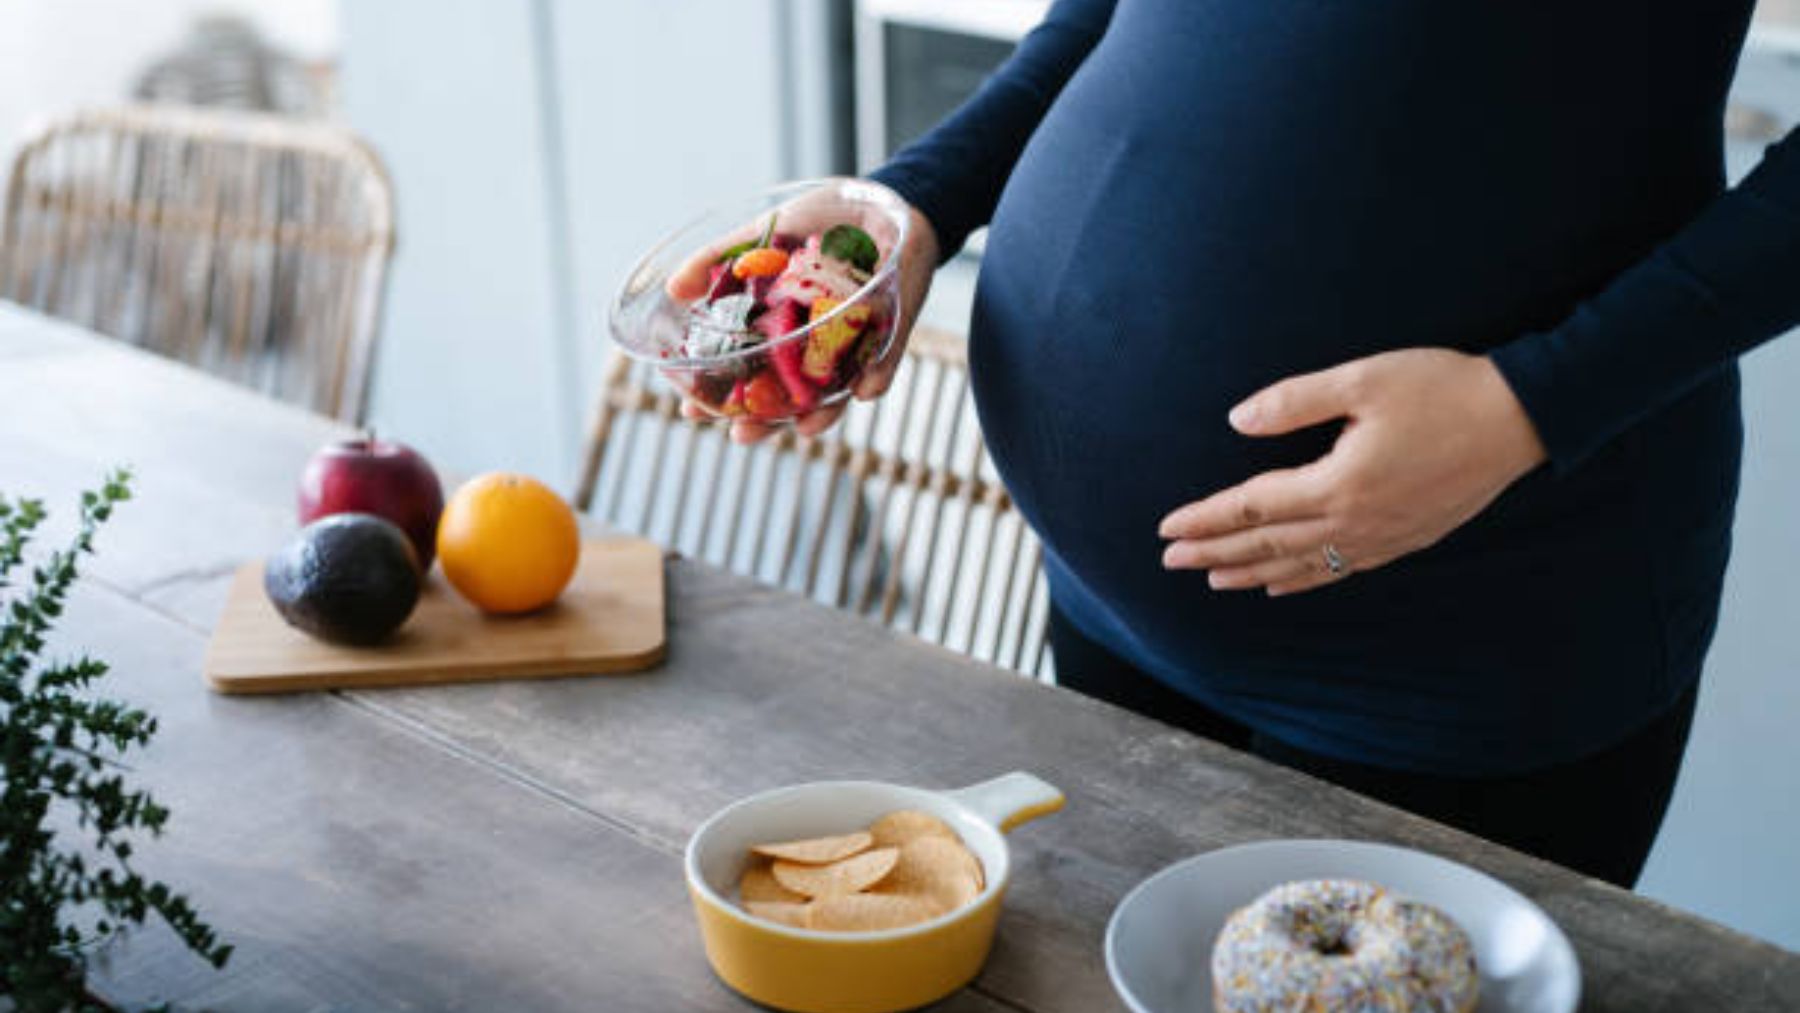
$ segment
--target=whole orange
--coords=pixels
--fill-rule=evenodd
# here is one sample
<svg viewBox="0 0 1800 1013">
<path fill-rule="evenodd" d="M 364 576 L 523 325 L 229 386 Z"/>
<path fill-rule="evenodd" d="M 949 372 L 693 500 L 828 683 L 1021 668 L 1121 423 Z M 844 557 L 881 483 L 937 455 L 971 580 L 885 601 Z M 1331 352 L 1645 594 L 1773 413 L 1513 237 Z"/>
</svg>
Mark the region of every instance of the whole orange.
<svg viewBox="0 0 1800 1013">
<path fill-rule="evenodd" d="M 459 593 L 483 611 L 494 613 L 520 613 L 540 608 L 555 600 L 572 578 L 580 555 L 580 536 L 574 512 L 562 498 L 542 483 L 523 475 L 495 471 L 470 480 L 459 488 L 444 507 L 437 534 L 437 554 L 446 577 Z"/>
</svg>

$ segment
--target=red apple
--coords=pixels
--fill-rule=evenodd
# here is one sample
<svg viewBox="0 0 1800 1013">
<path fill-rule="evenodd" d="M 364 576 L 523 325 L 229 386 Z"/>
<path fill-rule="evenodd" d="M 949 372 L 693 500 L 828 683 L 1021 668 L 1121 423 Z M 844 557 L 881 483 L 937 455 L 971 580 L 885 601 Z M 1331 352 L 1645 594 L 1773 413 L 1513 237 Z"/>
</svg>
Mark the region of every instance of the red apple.
<svg viewBox="0 0 1800 1013">
<path fill-rule="evenodd" d="M 428 571 L 434 559 L 436 532 L 444 504 L 442 489 L 435 471 L 421 455 L 404 444 L 367 437 L 327 445 L 314 454 L 306 466 L 300 482 L 298 500 L 300 524 L 305 525 L 323 516 L 351 512 L 374 514 L 395 524 L 406 534 L 416 550 L 422 568 Z"/>
</svg>

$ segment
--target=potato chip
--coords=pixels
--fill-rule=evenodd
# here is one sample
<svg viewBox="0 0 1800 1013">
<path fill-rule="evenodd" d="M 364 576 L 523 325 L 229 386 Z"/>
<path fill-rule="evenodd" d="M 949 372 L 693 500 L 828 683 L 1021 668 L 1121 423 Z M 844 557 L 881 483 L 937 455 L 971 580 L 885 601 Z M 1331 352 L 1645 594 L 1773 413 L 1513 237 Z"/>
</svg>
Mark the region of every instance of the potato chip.
<svg viewBox="0 0 1800 1013">
<path fill-rule="evenodd" d="M 807 906 L 808 927 L 828 931 L 871 931 L 904 927 L 924 922 L 943 914 L 946 909 L 924 898 L 898 895 L 853 893 L 820 899 Z"/>
<path fill-rule="evenodd" d="M 746 868 L 739 882 L 739 896 L 745 902 L 773 902 L 803 904 L 809 899 L 804 895 L 794 892 L 781 885 L 774 877 L 767 860 L 758 860 Z"/>
<path fill-rule="evenodd" d="M 899 848 L 899 857 L 892 872 L 878 883 L 876 893 L 924 898 L 948 910 L 959 908 L 973 901 L 982 891 L 984 884 L 979 861 L 957 840 L 935 836 L 922 836 Z"/>
<path fill-rule="evenodd" d="M 771 870 L 779 885 L 812 898 L 835 896 L 859 892 L 878 883 L 894 869 L 899 857 L 899 849 L 884 848 L 864 852 L 828 865 L 807 865 L 777 860 Z"/>
<path fill-rule="evenodd" d="M 755 845 L 738 885 L 740 901 L 749 914 L 787 925 L 830 931 L 870 931 L 916 925 L 972 903 L 986 886 L 981 863 L 946 822 L 919 810 L 897 810 L 881 816 L 865 832 Z"/>
<path fill-rule="evenodd" d="M 923 836 L 936 836 L 957 840 L 955 832 L 943 821 L 927 813 L 915 810 L 897 810 L 880 817 L 868 828 L 876 847 L 899 846 Z"/>
<path fill-rule="evenodd" d="M 812 865 L 822 865 L 837 862 L 866 851 L 873 845 L 872 836 L 867 832 L 860 831 L 849 834 L 756 845 L 750 849 L 753 853 L 788 862 Z"/>
<path fill-rule="evenodd" d="M 746 911 L 751 915 L 771 921 L 799 928 L 809 928 L 809 904 L 777 901 L 746 901 L 744 905 Z"/>
</svg>

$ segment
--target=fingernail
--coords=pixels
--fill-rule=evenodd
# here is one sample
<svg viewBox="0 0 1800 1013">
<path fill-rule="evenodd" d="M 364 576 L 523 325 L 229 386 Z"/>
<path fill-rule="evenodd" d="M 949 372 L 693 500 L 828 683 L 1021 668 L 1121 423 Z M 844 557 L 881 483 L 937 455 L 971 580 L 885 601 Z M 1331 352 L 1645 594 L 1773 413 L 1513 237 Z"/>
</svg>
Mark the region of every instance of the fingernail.
<svg viewBox="0 0 1800 1013">
<path fill-rule="evenodd" d="M 1239 404 L 1230 410 L 1228 418 L 1233 427 L 1241 431 L 1245 430 L 1254 424 L 1257 413 L 1253 402 L 1247 401 Z"/>
<path fill-rule="evenodd" d="M 1209 587 L 1214 590 L 1221 590 L 1226 588 L 1222 577 L 1216 573 L 1208 570 L 1207 579 Z"/>
</svg>

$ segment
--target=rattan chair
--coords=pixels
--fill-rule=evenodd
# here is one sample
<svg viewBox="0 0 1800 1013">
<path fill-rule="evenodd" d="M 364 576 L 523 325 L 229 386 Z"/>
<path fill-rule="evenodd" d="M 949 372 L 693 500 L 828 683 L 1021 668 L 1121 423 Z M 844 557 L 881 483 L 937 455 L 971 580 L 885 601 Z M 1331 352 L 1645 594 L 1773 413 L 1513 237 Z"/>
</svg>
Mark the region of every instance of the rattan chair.
<svg viewBox="0 0 1800 1013">
<path fill-rule="evenodd" d="M 11 164 L 0 231 L 0 295 L 342 420 L 360 422 L 365 412 L 387 266 L 394 247 L 392 188 L 373 150 L 347 131 L 328 125 L 259 115 L 168 106 L 137 106 L 84 111 L 56 120 L 27 138 Z"/>
<path fill-rule="evenodd" d="M 955 335 L 919 327 L 890 391 L 877 402 L 854 403 L 837 426 L 817 439 L 800 438 L 788 428 L 757 447 L 731 445 L 722 426 L 683 419 L 676 394 L 647 366 L 617 355 L 609 365 L 574 502 L 616 528 L 643 534 L 685 554 L 782 586 L 1002 666 L 1041 677 L 1046 671 L 1045 624 L 1048 601 L 1039 564 L 1040 547 L 992 470 L 969 396 L 964 341 Z"/>
</svg>

